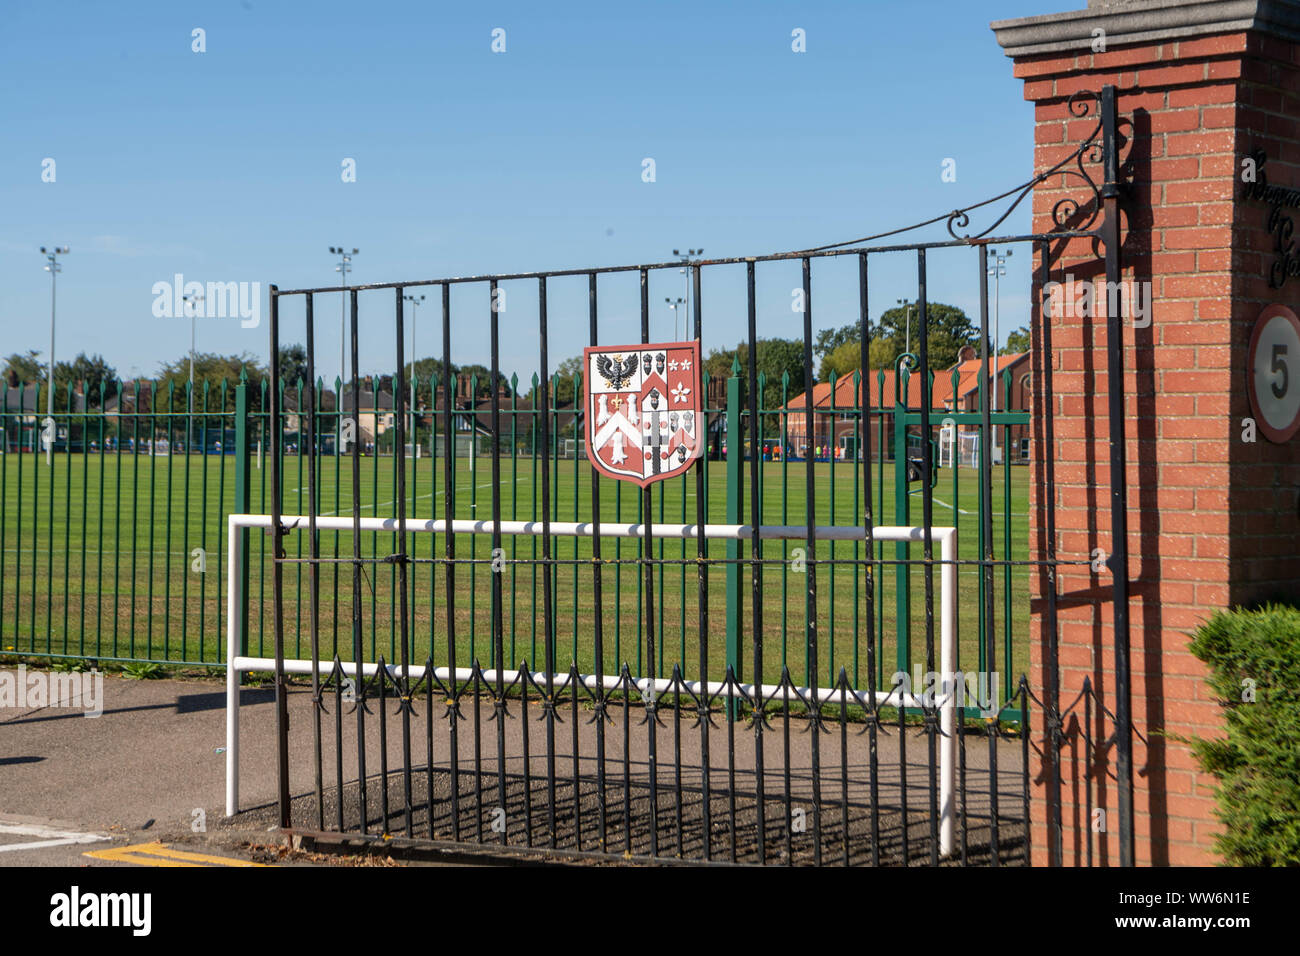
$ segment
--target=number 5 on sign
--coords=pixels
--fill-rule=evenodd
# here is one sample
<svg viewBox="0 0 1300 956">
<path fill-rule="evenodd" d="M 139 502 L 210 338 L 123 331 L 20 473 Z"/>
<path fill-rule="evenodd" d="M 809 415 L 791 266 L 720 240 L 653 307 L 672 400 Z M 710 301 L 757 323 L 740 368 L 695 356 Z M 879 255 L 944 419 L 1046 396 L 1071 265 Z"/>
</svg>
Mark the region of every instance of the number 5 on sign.
<svg viewBox="0 0 1300 956">
<path fill-rule="evenodd" d="M 1270 441 L 1280 444 L 1289 440 L 1300 430 L 1300 320 L 1290 308 L 1276 304 L 1265 307 L 1257 320 L 1250 342 L 1248 356 L 1248 395 L 1260 432 Z"/>
</svg>

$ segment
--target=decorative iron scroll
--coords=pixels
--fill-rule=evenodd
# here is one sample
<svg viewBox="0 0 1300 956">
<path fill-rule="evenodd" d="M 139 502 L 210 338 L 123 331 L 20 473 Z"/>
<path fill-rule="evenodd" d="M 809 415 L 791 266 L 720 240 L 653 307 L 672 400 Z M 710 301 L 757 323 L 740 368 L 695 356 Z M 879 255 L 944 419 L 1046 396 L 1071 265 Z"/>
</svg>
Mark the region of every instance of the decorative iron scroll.
<svg viewBox="0 0 1300 956">
<path fill-rule="evenodd" d="M 1052 219 L 1057 229 L 1085 232 L 1090 231 L 1102 208 L 1100 185 L 1084 164 L 1102 162 L 1102 132 L 1101 95 L 1096 91 L 1082 90 L 1072 95 L 1067 102 L 1067 109 L 1073 118 L 1087 118 L 1092 110 L 1096 118 L 1096 124 L 1087 137 L 1069 155 L 1025 183 L 985 200 L 912 225 L 872 235 L 804 250 L 799 254 L 823 251 L 872 241 L 913 231 L 943 221 L 953 239 L 974 242 L 992 233 L 1018 206 L 1034 187 L 1056 174 L 1079 179 L 1091 194 L 1091 211 L 1082 222 L 1069 227 L 1069 220 L 1086 207 L 1076 199 L 1068 196 L 1056 202 L 1052 210 Z M 1015 196 L 997 219 L 978 233 L 960 232 L 970 225 L 970 212 Z"/>
<path fill-rule="evenodd" d="M 1085 155 L 1091 163 L 1100 163 L 1102 144 L 1100 140 L 1102 129 L 1100 95 L 1094 91 L 1081 90 L 1072 95 L 1067 102 L 1068 112 L 1076 118 L 1086 118 L 1091 104 L 1095 104 L 1096 125 L 1082 143 L 1068 156 L 1021 186 L 972 206 L 955 211 L 948 216 L 947 229 L 955 239 L 973 240 L 984 237 L 998 227 L 1037 185 L 1057 173 L 1067 177 L 1078 177 L 1092 194 L 1091 212 L 1084 221 L 1072 227 L 1080 231 L 1086 231 L 1093 225 L 1101 209 L 1101 193 L 1098 185 L 1085 166 Z M 957 231 L 969 225 L 969 211 L 994 203 L 1014 194 L 1015 198 L 998 219 L 976 235 L 962 234 Z M 1070 219 L 1084 207 L 1074 197 L 1066 197 L 1057 201 L 1052 208 L 1052 219 L 1057 228 L 1065 229 Z"/>
</svg>

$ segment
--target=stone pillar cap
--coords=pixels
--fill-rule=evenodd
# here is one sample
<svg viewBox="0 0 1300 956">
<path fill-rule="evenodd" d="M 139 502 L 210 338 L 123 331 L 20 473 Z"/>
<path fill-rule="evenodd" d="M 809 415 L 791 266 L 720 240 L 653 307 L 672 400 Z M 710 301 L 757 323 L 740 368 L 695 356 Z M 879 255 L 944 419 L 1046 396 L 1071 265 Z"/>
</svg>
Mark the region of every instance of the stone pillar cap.
<svg viewBox="0 0 1300 956">
<path fill-rule="evenodd" d="M 991 25 L 999 44 L 1010 57 L 1089 50 L 1095 28 L 1104 28 L 1107 46 L 1253 30 L 1294 42 L 1300 41 L 1300 0 L 1088 0 L 1088 9 L 1061 13 L 995 21 Z"/>
</svg>

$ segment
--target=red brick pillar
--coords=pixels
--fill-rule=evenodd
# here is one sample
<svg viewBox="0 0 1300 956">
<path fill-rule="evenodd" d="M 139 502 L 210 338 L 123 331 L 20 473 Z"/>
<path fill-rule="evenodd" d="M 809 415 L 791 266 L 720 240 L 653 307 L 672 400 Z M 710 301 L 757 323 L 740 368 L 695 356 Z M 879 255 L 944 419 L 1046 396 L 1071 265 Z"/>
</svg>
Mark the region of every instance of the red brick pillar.
<svg viewBox="0 0 1300 956">
<path fill-rule="evenodd" d="M 1251 330 L 1263 305 L 1280 302 L 1300 311 L 1300 276 L 1270 288 L 1275 239 L 1266 227 L 1270 204 L 1246 194 L 1241 160 L 1263 148 L 1268 183 L 1300 190 L 1300 1 L 1091 0 L 1086 11 L 994 23 L 994 30 L 1035 108 L 1035 172 L 1050 168 L 1082 141 L 1096 124 L 1096 103 L 1085 119 L 1070 115 L 1066 101 L 1075 91 L 1117 86 L 1125 195 L 1122 255 L 1124 278 L 1151 285 L 1148 317 L 1125 320 L 1124 349 L 1129 538 L 1136 863 L 1141 864 L 1213 864 L 1214 779 L 1202 774 L 1182 737 L 1220 734 L 1220 711 L 1204 681 L 1204 667 L 1187 652 L 1189 633 L 1214 610 L 1271 598 L 1300 599 L 1300 435 L 1283 444 L 1245 441 L 1247 354 Z M 1110 553 L 1106 306 L 1102 300 L 1091 316 L 1034 314 L 1034 439 L 1041 438 L 1045 415 L 1053 416 L 1055 447 L 1036 441 L 1030 516 L 1031 557 L 1046 553 L 1046 462 L 1053 461 L 1058 558 L 1088 561 L 1097 549 Z M 1089 839 L 1098 865 L 1119 863 L 1115 749 L 1102 744 L 1114 728 L 1109 716 L 1093 714 L 1093 775 L 1085 780 L 1082 704 L 1068 715 L 1062 772 L 1063 864 L 1085 863 Z M 1068 707 L 1088 677 L 1106 708 L 1115 709 L 1113 608 L 1110 571 L 1068 565 L 1058 574 L 1061 703 Z M 1071 240 L 1052 261 L 1052 281 L 1106 279 L 1088 240 Z M 1074 183 L 1054 174 L 1034 191 L 1033 232 L 1052 231 L 1054 203 L 1066 196 L 1090 200 Z M 1033 766 L 1033 862 L 1049 863 L 1047 767 Z M 1043 695 L 1046 575 L 1038 575 L 1034 592 L 1033 691 Z M 1087 783 L 1105 817 L 1102 833 L 1086 815 Z M 1052 390 L 1044 389 L 1044 368 L 1052 370 Z M 1035 279 L 1035 302 L 1041 301 L 1041 276 Z"/>
</svg>

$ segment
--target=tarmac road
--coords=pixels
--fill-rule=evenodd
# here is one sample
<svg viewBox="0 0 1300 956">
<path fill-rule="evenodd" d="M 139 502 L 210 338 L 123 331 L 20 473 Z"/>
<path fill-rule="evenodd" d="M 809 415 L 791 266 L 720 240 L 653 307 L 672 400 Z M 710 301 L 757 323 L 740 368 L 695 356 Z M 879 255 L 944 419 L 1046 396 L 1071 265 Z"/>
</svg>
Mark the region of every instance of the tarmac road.
<svg viewBox="0 0 1300 956">
<path fill-rule="evenodd" d="M 103 716 L 90 719 L 73 709 L 0 709 L 0 865 L 115 865 L 148 862 L 151 850 L 112 860 L 84 854 L 158 843 L 173 850 L 246 861 L 258 855 L 247 846 L 275 842 L 277 793 L 273 689 L 245 686 L 241 692 L 241 814 L 225 820 L 225 699 L 223 679 L 137 680 L 105 677 Z M 521 744 L 524 728 L 518 701 L 512 701 L 504 728 L 512 815 L 537 798 L 533 827 L 545 818 L 545 732 L 536 700 L 529 705 L 530 777 L 524 777 Z M 879 745 L 881 807 L 886 829 L 901 822 L 894 799 L 904 766 L 910 791 L 909 818 L 924 808 L 929 771 L 924 736 L 909 734 L 905 761 L 898 754 L 898 734 L 881 734 Z M 594 731 L 589 710 L 560 707 L 556 727 L 556 762 L 561 798 L 572 804 L 573 733 L 577 726 L 583 827 L 593 826 Z M 311 700 L 308 690 L 299 684 L 290 693 L 290 758 L 295 825 L 314 828 Z M 768 799 L 780 798 L 788 758 L 794 801 L 808 800 L 811 735 L 795 730 L 785 742 L 779 718 L 764 739 L 765 777 Z M 443 702 L 435 699 L 435 774 L 415 773 L 415 800 L 426 808 L 415 819 L 428 821 L 428 794 L 432 783 L 435 823 L 445 831 L 449 742 Z M 1016 740 L 998 741 L 1000 814 L 1008 843 L 1019 830 L 1020 745 Z M 868 810 L 865 738 L 855 726 L 848 733 L 851 829 L 862 831 Z M 969 741 L 967 805 L 973 820 L 988 808 L 987 741 Z M 629 778 L 634 789 L 649 782 L 646 726 L 640 706 L 631 708 L 627 751 Z M 477 711 L 483 788 L 491 797 L 496 790 L 496 732 L 489 699 Z M 673 722 L 670 709 L 657 733 L 664 818 L 670 823 L 676 808 L 672 795 Z M 840 733 L 833 722 L 819 738 L 826 800 L 835 801 L 840 795 Z M 355 717 L 350 711 L 343 721 L 344 802 L 350 819 L 357 820 Z M 473 792 L 475 709 L 471 698 L 462 701 L 459 743 L 463 793 Z M 698 789 L 700 733 L 684 715 L 681 725 L 683 784 Z M 623 771 L 622 706 L 614 706 L 606 733 L 608 775 L 617 786 Z M 727 781 L 726 720 L 717 718 L 709 733 L 712 788 Z M 398 795 L 402 756 L 400 722 L 389 699 L 387 724 L 390 794 Z M 328 824 L 339 799 L 333 790 L 334 722 L 330 697 L 323 717 Z M 412 763 L 423 767 L 427 718 L 424 702 L 417 699 L 412 720 Z M 380 770 L 377 701 L 370 701 L 366 750 L 368 775 Z M 753 733 L 736 725 L 736 770 L 750 773 L 752 794 Z M 909 824 L 908 840 L 926 840 L 925 820 Z M 372 779 L 368 812 L 374 822 L 381 786 Z M 397 817 L 389 819 L 394 833 L 400 832 Z"/>
<path fill-rule="evenodd" d="M 265 826 L 254 832 L 212 834 L 213 824 L 221 820 L 224 789 L 224 684 L 210 680 L 139 681 L 110 676 L 105 678 L 103 716 L 86 718 L 80 709 L 44 708 L 0 708 L 0 866 L 105 866 L 158 863 L 216 865 L 208 861 L 177 856 L 177 852 L 246 862 L 252 855 L 240 845 L 246 841 L 267 842 Z M 173 852 L 143 851 L 112 860 L 85 854 L 160 843 Z M 271 697 L 268 691 L 248 687 L 245 700 L 253 707 Z M 251 795 L 259 792 L 257 774 L 251 768 L 246 782 Z"/>
</svg>

